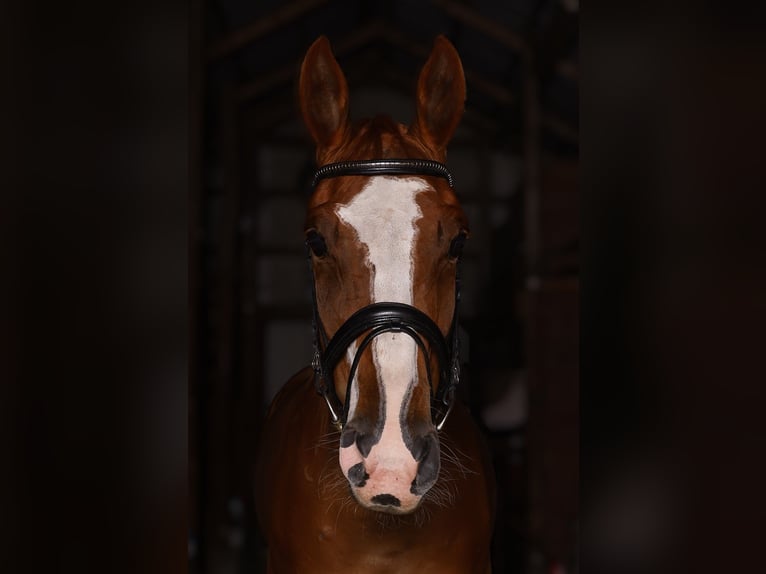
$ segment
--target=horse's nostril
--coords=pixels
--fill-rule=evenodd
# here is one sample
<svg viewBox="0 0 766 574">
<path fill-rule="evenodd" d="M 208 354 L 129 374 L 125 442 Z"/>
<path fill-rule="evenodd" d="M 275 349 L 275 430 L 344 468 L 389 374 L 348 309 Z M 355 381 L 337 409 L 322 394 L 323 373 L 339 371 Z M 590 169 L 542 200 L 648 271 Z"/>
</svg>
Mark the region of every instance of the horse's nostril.
<svg viewBox="0 0 766 574">
<path fill-rule="evenodd" d="M 411 485 L 410 492 L 419 496 L 425 494 L 437 480 L 440 468 L 440 451 L 438 441 L 434 434 L 430 434 L 423 437 L 422 443 L 416 443 L 418 446 L 420 458 L 415 457 L 419 461 L 417 474 Z"/>
<path fill-rule="evenodd" d="M 347 474 L 350 482 L 356 487 L 359 488 L 365 486 L 367 480 L 369 476 L 364 467 L 364 463 L 360 462 L 350 467 Z"/>
<path fill-rule="evenodd" d="M 428 458 L 431 453 L 439 451 L 439 446 L 438 439 L 435 433 L 431 432 L 430 433 L 418 436 L 415 437 L 412 441 L 411 453 L 416 461 L 420 462 Z"/>
<path fill-rule="evenodd" d="M 419 462 L 424 458 L 430 448 L 431 441 L 430 443 L 427 436 L 417 436 L 413 441 L 411 451 L 414 459 Z"/>
<path fill-rule="evenodd" d="M 356 418 L 346 424 L 340 436 L 340 448 L 347 448 L 356 443 L 357 449 L 361 453 L 362 457 L 367 458 L 371 450 L 380 438 L 379 434 L 367 419 L 363 418 Z"/>
<path fill-rule="evenodd" d="M 342 448 L 346 448 L 352 445 L 355 441 L 357 437 L 357 430 L 350 425 L 347 425 L 341 433 L 340 440 L 340 445 Z"/>
</svg>

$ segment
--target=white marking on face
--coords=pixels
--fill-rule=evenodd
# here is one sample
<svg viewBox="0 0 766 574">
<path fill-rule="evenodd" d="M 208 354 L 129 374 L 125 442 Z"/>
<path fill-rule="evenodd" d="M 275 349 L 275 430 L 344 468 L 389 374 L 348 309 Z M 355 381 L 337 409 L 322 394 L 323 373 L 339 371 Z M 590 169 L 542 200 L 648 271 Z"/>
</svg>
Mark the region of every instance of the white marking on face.
<svg viewBox="0 0 766 574">
<path fill-rule="evenodd" d="M 370 291 L 372 302 L 397 302 L 413 305 L 413 254 L 417 233 L 417 221 L 423 216 L 415 197 L 420 193 L 431 189 L 426 182 L 418 178 L 373 177 L 363 189 L 349 204 L 339 207 L 336 212 L 340 219 L 355 230 L 358 238 L 367 250 L 367 262 L 372 278 Z M 402 439 L 399 418 L 403 402 L 413 384 L 417 382 L 417 346 L 410 336 L 402 334 L 386 333 L 375 338 L 371 345 L 373 356 L 381 386 L 381 395 L 386 401 L 385 423 L 378 447 L 385 453 L 389 447 L 406 449 Z M 355 380 L 352 386 L 352 397 L 359 395 Z M 349 404 L 349 420 L 353 417 L 353 404 Z"/>
</svg>

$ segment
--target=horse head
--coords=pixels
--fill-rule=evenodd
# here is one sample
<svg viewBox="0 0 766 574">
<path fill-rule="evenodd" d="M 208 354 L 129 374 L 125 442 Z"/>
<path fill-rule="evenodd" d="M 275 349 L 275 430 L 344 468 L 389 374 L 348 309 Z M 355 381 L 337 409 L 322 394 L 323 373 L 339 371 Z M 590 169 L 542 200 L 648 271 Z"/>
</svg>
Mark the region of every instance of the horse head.
<svg viewBox="0 0 766 574">
<path fill-rule="evenodd" d="M 339 440 L 339 464 L 356 500 L 368 509 L 397 514 L 413 512 L 440 475 L 439 415 L 433 399 L 448 385 L 441 341 L 449 341 L 455 329 L 457 263 L 467 232 L 467 221 L 448 179 L 425 171 L 371 173 L 351 169 L 319 180 L 310 199 L 305 227 L 314 277 L 316 318 L 321 350 L 342 330 L 347 335 L 338 358 L 325 374 L 342 413 L 338 413 L 342 427 Z M 462 116 L 465 98 L 465 80 L 459 56 L 450 42 L 440 35 L 419 75 L 416 92 L 416 118 L 409 127 L 382 116 L 351 123 L 349 119 L 349 97 L 346 80 L 325 37 L 321 37 L 309 48 L 301 68 L 299 94 L 303 119 L 316 145 L 316 159 L 319 166 L 364 160 L 417 159 L 429 165 L 445 162 L 447 146 Z M 364 318 L 389 309 L 401 310 L 402 328 L 384 328 L 372 333 Z M 362 309 L 368 313 L 349 328 L 350 319 Z"/>
</svg>

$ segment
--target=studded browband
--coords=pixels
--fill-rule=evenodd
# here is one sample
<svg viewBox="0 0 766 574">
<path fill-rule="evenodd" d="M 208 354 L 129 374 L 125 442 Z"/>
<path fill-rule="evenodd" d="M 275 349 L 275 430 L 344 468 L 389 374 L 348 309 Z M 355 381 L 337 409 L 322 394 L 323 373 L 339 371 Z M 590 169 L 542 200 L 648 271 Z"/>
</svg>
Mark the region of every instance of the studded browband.
<svg viewBox="0 0 766 574">
<path fill-rule="evenodd" d="M 365 176 L 386 175 L 423 175 L 439 177 L 446 179 L 452 189 L 453 186 L 453 178 L 447 167 L 443 164 L 437 161 L 422 159 L 380 159 L 376 160 L 364 160 L 348 161 L 326 164 L 315 171 L 312 182 L 313 188 L 323 179 L 348 175 L 361 175 Z"/>
</svg>

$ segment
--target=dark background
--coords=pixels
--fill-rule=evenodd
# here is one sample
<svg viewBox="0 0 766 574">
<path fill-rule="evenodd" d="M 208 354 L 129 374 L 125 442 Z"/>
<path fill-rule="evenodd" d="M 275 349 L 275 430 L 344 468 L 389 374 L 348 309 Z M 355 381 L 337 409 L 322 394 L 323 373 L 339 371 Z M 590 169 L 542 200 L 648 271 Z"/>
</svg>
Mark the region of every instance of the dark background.
<svg viewBox="0 0 766 574">
<path fill-rule="evenodd" d="M 195 286 L 205 276 L 199 254 L 203 177 L 211 151 L 204 149 L 220 121 L 206 86 L 215 84 L 205 53 L 239 21 L 222 19 L 206 32 L 202 23 L 212 21 L 203 4 L 131 3 L 129 8 L 84 1 L 51 6 L 29 2 L 0 5 L 2 85 L 0 92 L 0 250 L 2 254 L 0 357 L 0 566 L 8 572 L 171 572 L 187 570 L 200 519 L 198 426 L 193 391 L 214 363 L 199 364 L 201 293 Z M 576 540 L 581 568 L 588 572 L 759 571 L 764 475 L 763 389 L 764 259 L 763 215 L 764 51 L 763 6 L 756 3 L 611 3 L 591 3 L 581 17 L 577 83 L 581 95 L 578 181 L 581 240 L 579 245 L 580 339 L 579 527 Z M 533 410 L 529 401 L 524 484 L 505 493 L 525 493 L 527 506 L 516 515 L 532 517 Z M 295 65 L 314 31 L 309 27 L 280 57 L 274 69 Z M 530 557 L 542 539 L 510 537 L 505 557 Z M 375 40 L 414 71 L 420 63 L 414 53 Z M 509 153 L 521 154 L 520 130 L 501 133 Z M 519 327 L 527 372 L 531 365 L 528 319 Z M 514 20 L 531 46 L 530 30 L 544 29 L 544 20 Z M 521 79 L 485 71 L 485 76 L 515 92 Z M 446 30 L 466 60 L 473 48 L 451 28 Z M 427 47 L 428 25 L 422 20 L 409 38 Z M 559 154 L 567 150 L 544 143 L 551 129 L 542 125 L 540 149 Z M 494 98 L 485 93 L 484 103 L 468 102 L 489 115 Z M 230 550 L 235 566 L 258 556 Z M 473 125 L 487 146 L 503 145 Z M 512 126 L 513 111 L 491 123 Z M 472 332 L 472 370 L 480 345 Z M 488 286 L 487 275 L 477 274 L 476 290 Z M 243 26 L 259 17 L 256 2 Z M 210 535 L 195 550 L 214 547 Z M 513 273 L 529 272 L 514 260 Z M 511 233 L 511 246 L 524 239 Z"/>
</svg>

